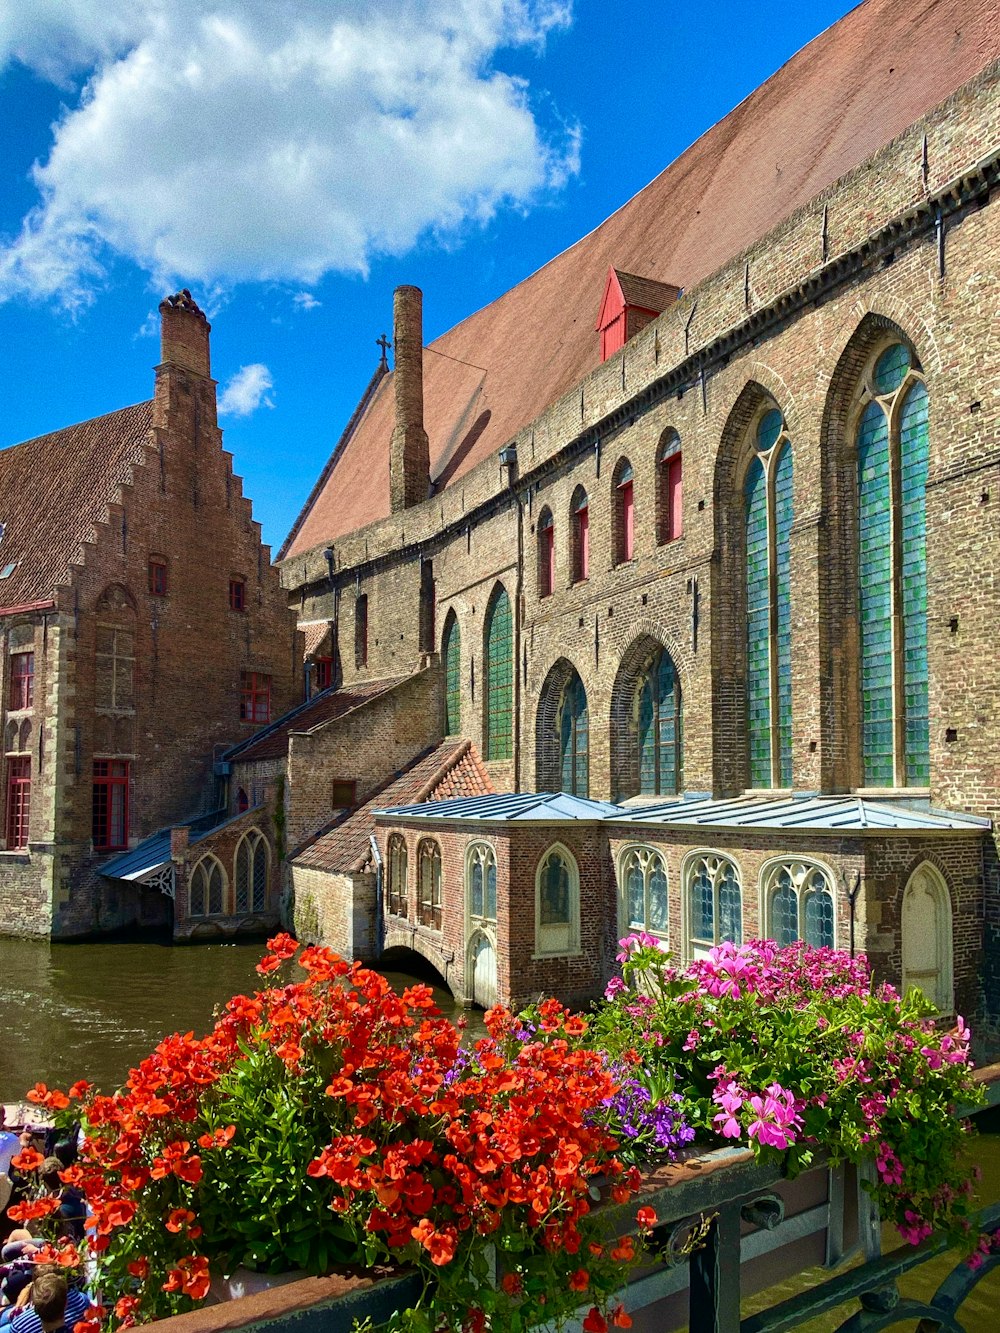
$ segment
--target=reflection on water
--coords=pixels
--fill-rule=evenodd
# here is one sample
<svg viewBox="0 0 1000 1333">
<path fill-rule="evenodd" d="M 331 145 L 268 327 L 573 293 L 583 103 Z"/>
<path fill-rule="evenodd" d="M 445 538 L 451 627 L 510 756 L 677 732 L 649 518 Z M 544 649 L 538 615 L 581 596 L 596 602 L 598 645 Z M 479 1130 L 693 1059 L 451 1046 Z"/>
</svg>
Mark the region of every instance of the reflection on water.
<svg viewBox="0 0 1000 1333">
<path fill-rule="evenodd" d="M 253 970 L 263 951 L 262 941 L 182 947 L 127 941 L 64 944 L 0 938 L 0 1101 L 16 1101 L 37 1081 L 64 1088 L 83 1077 L 108 1092 L 121 1085 L 129 1069 L 146 1056 L 161 1037 L 173 1031 L 204 1033 L 211 1025 L 214 1010 L 232 995 L 259 987 L 260 979 Z M 449 1017 L 458 1018 L 462 1012 L 446 990 L 435 987 L 435 1000 Z M 406 974 L 386 971 L 385 975 L 398 990 L 415 980 Z"/>
<path fill-rule="evenodd" d="M 216 1007 L 235 993 L 255 989 L 259 980 L 253 969 L 263 950 L 260 941 L 180 947 L 150 943 L 108 942 L 65 944 L 0 939 L 0 1101 L 16 1101 L 38 1080 L 63 1088 L 83 1077 L 107 1091 L 120 1085 L 130 1067 L 143 1058 L 163 1035 L 173 1031 L 206 1032 Z M 996 1333 L 1000 1328 L 1000 1273 L 993 1273 L 980 1284 L 961 1312 L 967 1333 Z M 831 1275 L 817 1268 L 744 1302 L 743 1316 L 808 1289 Z M 900 1284 L 904 1294 L 929 1299 L 954 1264 L 954 1255 L 924 1265 Z M 983 1167 L 983 1198 L 1000 1199 L 1000 1136 L 989 1134 L 978 1140 L 976 1155 Z M 847 1305 L 802 1327 L 803 1333 L 834 1333 L 855 1306 Z M 440 1009 L 454 1020 L 463 1014 L 446 989 L 433 988 Z M 419 978 L 387 969 L 384 974 L 397 991 Z M 480 1011 L 468 1011 L 470 1039 L 483 1031 Z M 899 1324 L 893 1331 L 912 1333 L 915 1325 Z M 887 1234 L 883 1240 L 887 1247 L 899 1239 Z"/>
</svg>

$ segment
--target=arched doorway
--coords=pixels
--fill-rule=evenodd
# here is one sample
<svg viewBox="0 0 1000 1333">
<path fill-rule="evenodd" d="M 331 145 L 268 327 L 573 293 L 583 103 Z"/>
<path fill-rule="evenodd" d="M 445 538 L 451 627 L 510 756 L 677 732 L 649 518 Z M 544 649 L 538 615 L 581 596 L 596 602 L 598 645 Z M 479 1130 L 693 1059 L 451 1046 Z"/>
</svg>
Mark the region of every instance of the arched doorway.
<svg viewBox="0 0 1000 1333">
<path fill-rule="evenodd" d="M 483 931 L 479 931 L 470 939 L 469 952 L 469 998 L 475 1005 L 490 1009 L 497 1001 L 497 966 L 495 949 L 489 936 Z"/>
<path fill-rule="evenodd" d="M 924 862 L 913 872 L 904 890 L 901 918 L 902 952 L 902 981 L 904 991 L 912 986 L 920 989 L 942 1014 L 950 1014 L 954 1008 L 953 981 L 953 937 L 951 899 L 946 883 L 938 870 L 928 862 Z"/>
</svg>

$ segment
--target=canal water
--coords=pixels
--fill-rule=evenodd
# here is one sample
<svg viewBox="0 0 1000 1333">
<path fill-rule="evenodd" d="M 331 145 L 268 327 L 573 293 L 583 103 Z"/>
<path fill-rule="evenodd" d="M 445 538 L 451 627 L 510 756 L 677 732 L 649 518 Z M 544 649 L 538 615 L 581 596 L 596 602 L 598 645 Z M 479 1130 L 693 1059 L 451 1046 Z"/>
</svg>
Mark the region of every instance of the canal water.
<svg viewBox="0 0 1000 1333">
<path fill-rule="evenodd" d="M 124 941 L 66 944 L 0 939 L 0 1102 L 16 1102 L 38 1080 L 63 1088 L 82 1077 L 109 1092 L 121 1084 L 129 1069 L 146 1055 L 163 1035 L 174 1031 L 204 1033 L 211 1024 L 214 1010 L 233 994 L 255 989 L 259 981 L 254 969 L 262 953 L 261 941 L 183 947 Z M 963 1321 L 968 1333 L 1000 1333 L 1000 1272 L 985 1279 L 962 1308 Z M 1000 1200 L 1000 1135 L 986 1134 L 978 1139 L 976 1155 L 983 1169 L 983 1198 Z M 900 1284 L 904 1294 L 928 1300 L 953 1265 L 953 1256 L 924 1265 Z M 816 1268 L 745 1303 L 744 1315 L 807 1289 L 830 1275 Z M 804 1324 L 802 1333 L 834 1333 L 852 1307 Z M 455 1020 L 462 1012 L 446 990 L 434 989 L 440 1010 Z M 385 971 L 385 975 L 399 989 L 416 979 L 405 973 Z M 894 1326 L 894 1333 L 910 1333 L 916 1324 Z M 898 1240 L 887 1233 L 886 1246 Z"/>
</svg>

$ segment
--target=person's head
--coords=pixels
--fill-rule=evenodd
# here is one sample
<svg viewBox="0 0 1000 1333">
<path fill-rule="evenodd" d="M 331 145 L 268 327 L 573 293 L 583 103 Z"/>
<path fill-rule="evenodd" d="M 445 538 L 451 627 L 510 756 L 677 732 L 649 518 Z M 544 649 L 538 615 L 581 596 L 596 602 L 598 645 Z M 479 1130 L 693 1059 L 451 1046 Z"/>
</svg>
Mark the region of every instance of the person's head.
<svg viewBox="0 0 1000 1333">
<path fill-rule="evenodd" d="M 53 1325 L 57 1327 L 61 1324 L 64 1317 L 68 1290 L 65 1276 L 57 1267 L 50 1265 L 41 1265 L 32 1282 L 31 1297 L 31 1304 L 44 1326 Z"/>
<path fill-rule="evenodd" d="M 48 1156 L 43 1162 L 40 1169 L 41 1179 L 46 1189 L 53 1192 L 58 1191 L 62 1188 L 62 1183 L 58 1174 L 64 1169 L 60 1159 L 54 1156 Z"/>
</svg>

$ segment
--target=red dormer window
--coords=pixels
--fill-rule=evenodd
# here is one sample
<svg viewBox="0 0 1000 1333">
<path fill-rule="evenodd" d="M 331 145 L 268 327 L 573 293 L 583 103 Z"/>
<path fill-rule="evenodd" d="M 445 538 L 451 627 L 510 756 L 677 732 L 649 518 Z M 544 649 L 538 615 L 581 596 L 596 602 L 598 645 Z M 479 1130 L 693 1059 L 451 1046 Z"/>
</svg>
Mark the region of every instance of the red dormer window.
<svg viewBox="0 0 1000 1333">
<path fill-rule="evenodd" d="M 628 273 L 611 266 L 608 271 L 604 294 L 595 328 L 600 333 L 600 356 L 602 363 L 623 347 L 625 343 L 676 300 L 681 290 L 670 284 Z"/>
</svg>

